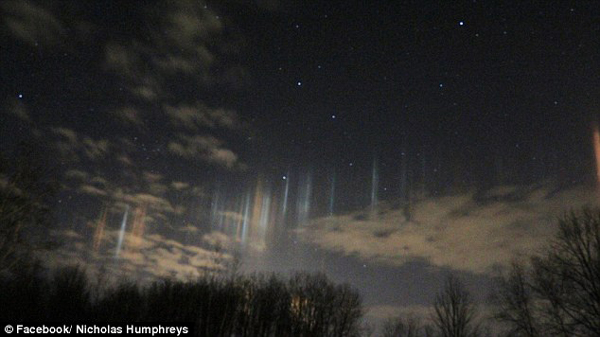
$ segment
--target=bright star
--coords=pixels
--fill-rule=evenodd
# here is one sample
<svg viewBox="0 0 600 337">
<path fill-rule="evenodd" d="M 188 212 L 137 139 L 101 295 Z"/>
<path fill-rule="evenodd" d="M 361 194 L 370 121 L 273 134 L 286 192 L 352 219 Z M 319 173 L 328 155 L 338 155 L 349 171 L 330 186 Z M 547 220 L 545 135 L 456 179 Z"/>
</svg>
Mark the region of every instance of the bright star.
<svg viewBox="0 0 600 337">
<path fill-rule="evenodd" d="M 301 86 L 302 84 L 301 80 L 300 82 L 299 80 L 297 83 L 297 86 Z"/>
<path fill-rule="evenodd" d="M 460 26 L 463 26 L 464 24 L 463 20 L 462 22 L 461 20 L 459 23 Z"/>
</svg>

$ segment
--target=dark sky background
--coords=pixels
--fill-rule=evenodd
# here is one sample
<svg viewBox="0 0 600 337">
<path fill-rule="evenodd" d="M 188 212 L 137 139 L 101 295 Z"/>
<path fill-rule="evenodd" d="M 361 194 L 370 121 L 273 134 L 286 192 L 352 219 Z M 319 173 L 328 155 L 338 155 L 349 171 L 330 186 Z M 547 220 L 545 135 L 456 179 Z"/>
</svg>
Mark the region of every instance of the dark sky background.
<svg viewBox="0 0 600 337">
<path fill-rule="evenodd" d="M 242 269 L 284 272 L 302 269 L 323 271 L 338 281 L 351 283 L 360 290 L 373 318 L 406 311 L 424 313 L 444 275 L 456 271 L 478 297 L 484 301 L 494 270 L 540 247 L 553 232 L 556 216 L 571 208 L 597 205 L 593 128 L 600 106 L 600 4 L 595 1 L 236 1 L 19 1 L 2 1 L 0 62 L 2 70 L 0 130 L 1 150 L 8 155 L 21 140 L 37 141 L 56 166 L 61 189 L 53 203 L 57 223 L 52 233 L 66 245 L 47 258 L 52 265 L 74 262 L 106 266 L 117 275 L 186 277 L 207 269 L 219 269 L 236 254 L 242 258 Z M 121 252 L 116 250 L 125 213 L 127 217 Z M 216 255 L 215 246 L 225 247 Z"/>
</svg>

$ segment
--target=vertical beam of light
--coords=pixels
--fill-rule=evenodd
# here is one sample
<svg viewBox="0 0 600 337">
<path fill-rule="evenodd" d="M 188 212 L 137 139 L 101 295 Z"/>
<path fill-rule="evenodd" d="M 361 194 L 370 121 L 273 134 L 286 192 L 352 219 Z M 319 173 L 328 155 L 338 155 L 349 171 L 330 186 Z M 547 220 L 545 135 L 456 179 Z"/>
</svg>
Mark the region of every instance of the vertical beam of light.
<svg viewBox="0 0 600 337">
<path fill-rule="evenodd" d="M 116 249 L 115 255 L 118 259 L 121 250 L 122 244 L 124 237 L 126 227 L 128 212 L 129 211 L 129 207 L 127 204 L 126 209 L 123 218 L 119 235 L 118 242 Z"/>
<path fill-rule="evenodd" d="M 596 165 L 596 175 L 598 184 L 600 185 L 600 131 L 597 123 L 593 123 L 593 144 L 595 157 Z"/>
<path fill-rule="evenodd" d="M 335 195 L 335 191 L 336 175 L 335 171 L 333 171 L 331 180 L 330 193 L 329 207 L 328 212 L 329 216 L 333 216 L 334 214 Z"/>
<path fill-rule="evenodd" d="M 425 197 L 425 196 L 427 192 L 427 175 L 425 151 L 424 149 L 421 154 L 421 184 L 419 193 L 420 193 L 419 197 L 421 198 Z"/>
<path fill-rule="evenodd" d="M 299 224 L 303 224 L 307 223 L 309 218 L 310 212 L 310 205 L 312 185 L 312 174 L 309 172 L 303 179 L 299 181 L 299 192 L 297 198 L 297 220 Z"/>
<path fill-rule="evenodd" d="M 100 219 L 99 220 L 96 227 L 93 238 L 93 247 L 94 251 L 98 252 L 104 237 L 104 231 L 106 224 L 107 213 L 107 209 L 105 208 Z"/>
<path fill-rule="evenodd" d="M 270 213 L 271 199 L 270 190 L 266 188 L 262 202 L 260 216 L 259 226 L 260 230 L 260 242 L 264 244 L 266 233 L 268 229 L 269 219 Z"/>
<path fill-rule="evenodd" d="M 217 222 L 217 218 L 219 214 L 219 195 L 218 186 L 217 188 L 213 194 L 213 196 L 211 204 L 211 215 L 210 224 L 212 229 L 214 229 Z"/>
<path fill-rule="evenodd" d="M 407 221 L 411 221 L 412 217 L 411 209 L 412 195 L 411 191 L 412 181 L 410 171 L 409 173 L 410 167 L 409 156 L 406 147 L 404 147 L 401 153 L 402 157 L 401 168 L 401 186 L 400 190 L 401 194 L 402 209 L 405 217 Z"/>
<path fill-rule="evenodd" d="M 217 229 L 220 231 L 224 231 L 225 212 L 226 212 L 227 205 L 228 199 L 227 201 L 227 196 L 223 196 L 218 209 L 217 210 L 218 221 L 217 225 Z"/>
<path fill-rule="evenodd" d="M 408 165 L 408 157 L 406 151 L 407 150 L 402 150 L 401 173 L 400 184 L 400 188 L 401 200 L 404 204 L 408 199 L 408 181 L 407 177 Z"/>
<path fill-rule="evenodd" d="M 243 221 L 244 211 L 245 195 L 238 199 L 237 212 L 238 217 L 237 215 L 235 222 L 235 238 L 237 241 L 241 241 L 242 225 Z"/>
<path fill-rule="evenodd" d="M 141 243 L 142 238 L 144 233 L 145 227 L 146 207 L 137 207 L 135 213 L 132 230 L 132 241 L 131 239 L 132 248 L 138 248 Z"/>
<path fill-rule="evenodd" d="M 241 238 L 242 244 L 244 247 L 247 243 L 248 233 L 248 228 L 250 219 L 249 216 L 251 204 L 250 205 L 251 201 L 250 191 L 248 191 L 245 198 L 245 204 L 243 214 L 243 218 L 242 231 Z"/>
<path fill-rule="evenodd" d="M 260 225 L 262 218 L 263 195 L 262 180 L 258 179 L 254 195 L 253 204 L 252 214 L 251 218 L 249 231 L 250 239 L 250 244 L 258 242 L 260 235 Z"/>
<path fill-rule="evenodd" d="M 285 177 L 284 175 L 285 183 L 284 192 L 282 210 L 282 218 L 285 223 L 285 221 L 287 213 L 287 207 L 289 191 L 289 172 Z"/>
<path fill-rule="evenodd" d="M 375 157 L 373 161 L 372 173 L 371 200 L 371 213 L 375 212 L 375 209 L 378 202 L 378 194 L 379 176 L 377 158 Z"/>
</svg>

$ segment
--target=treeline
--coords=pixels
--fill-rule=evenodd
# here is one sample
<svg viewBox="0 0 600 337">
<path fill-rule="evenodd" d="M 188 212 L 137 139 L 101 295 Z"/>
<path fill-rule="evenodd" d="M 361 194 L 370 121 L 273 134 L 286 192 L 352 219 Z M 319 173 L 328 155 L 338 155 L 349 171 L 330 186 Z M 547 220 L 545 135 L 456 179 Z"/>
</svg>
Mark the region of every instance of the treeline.
<svg viewBox="0 0 600 337">
<path fill-rule="evenodd" d="M 210 277 L 200 278 L 193 282 L 185 282 L 168 279 L 154 282 L 143 288 L 133 283 L 124 283 L 109 289 L 102 290 L 88 281 L 86 274 L 79 268 L 60 269 L 51 280 L 39 274 L 35 269 L 2 280 L 0 286 L 0 321 L 11 322 L 35 321 L 108 322 L 193 322 L 195 334 L 199 336 L 358 336 L 361 332 L 361 320 L 363 313 L 360 295 L 346 284 L 334 284 L 322 274 L 298 273 L 286 280 L 276 276 L 261 275 L 228 277 Z"/>
<path fill-rule="evenodd" d="M 489 306 L 491 313 L 485 316 L 477 306 L 464 286 L 457 278 L 450 276 L 433 301 L 433 309 L 429 318 L 424 320 L 413 317 L 398 317 L 387 321 L 382 330 L 384 337 L 478 337 L 482 336 L 519 337 L 544 337 L 548 336 L 577 337 L 600 337 L 600 211 L 584 209 L 579 212 L 569 212 L 559 219 L 558 231 L 543 250 L 525 260 L 515 260 L 505 273 L 498 276 L 491 295 Z"/>
</svg>

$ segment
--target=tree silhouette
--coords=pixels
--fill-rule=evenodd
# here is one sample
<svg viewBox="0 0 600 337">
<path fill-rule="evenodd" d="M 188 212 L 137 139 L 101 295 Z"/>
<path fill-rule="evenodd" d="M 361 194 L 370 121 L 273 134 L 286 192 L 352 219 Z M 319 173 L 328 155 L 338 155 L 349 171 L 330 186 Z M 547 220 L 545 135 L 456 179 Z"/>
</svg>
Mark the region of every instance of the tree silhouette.
<svg viewBox="0 0 600 337">
<path fill-rule="evenodd" d="M 600 336 L 600 211 L 585 209 L 580 212 L 570 212 L 560 218 L 558 232 L 542 254 L 532 257 L 529 264 L 514 263 L 509 273 L 501 279 L 497 296 L 498 310 L 496 318 L 508 324 L 514 334 L 522 336 Z"/>
<path fill-rule="evenodd" d="M 478 335 L 478 327 L 475 322 L 476 309 L 469 293 L 458 279 L 451 275 L 445 280 L 444 288 L 437 294 L 434 303 L 434 311 L 432 319 L 434 324 L 437 329 L 440 336 L 445 337 L 469 337 Z"/>
<path fill-rule="evenodd" d="M 52 181 L 50 165 L 44 162 L 40 150 L 30 143 L 22 143 L 19 147 L 12 159 L 8 160 L 4 155 L 0 153 L 0 271 L 13 269 L 20 261 L 28 260 L 33 251 L 46 247 L 47 242 L 40 242 L 39 238 L 43 236 L 41 232 L 34 230 L 46 227 L 51 221 L 51 213 L 47 203 L 56 191 L 56 184 Z"/>
<path fill-rule="evenodd" d="M 423 325 L 421 321 L 417 318 L 410 316 L 405 318 L 401 317 L 389 319 L 384 323 L 382 330 L 382 337 L 433 337 L 434 333 L 431 326 L 427 325 Z"/>
</svg>

